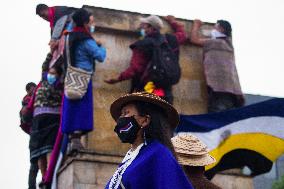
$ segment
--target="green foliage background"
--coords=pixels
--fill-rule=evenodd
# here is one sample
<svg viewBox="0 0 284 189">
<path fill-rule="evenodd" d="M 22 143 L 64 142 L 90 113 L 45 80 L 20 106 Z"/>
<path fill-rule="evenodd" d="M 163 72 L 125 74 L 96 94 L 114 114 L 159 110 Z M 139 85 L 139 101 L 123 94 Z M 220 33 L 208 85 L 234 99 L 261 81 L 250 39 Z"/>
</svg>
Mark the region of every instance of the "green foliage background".
<svg viewBox="0 0 284 189">
<path fill-rule="evenodd" d="M 284 189 L 284 174 L 281 178 L 274 183 L 273 184 L 272 189 Z"/>
</svg>

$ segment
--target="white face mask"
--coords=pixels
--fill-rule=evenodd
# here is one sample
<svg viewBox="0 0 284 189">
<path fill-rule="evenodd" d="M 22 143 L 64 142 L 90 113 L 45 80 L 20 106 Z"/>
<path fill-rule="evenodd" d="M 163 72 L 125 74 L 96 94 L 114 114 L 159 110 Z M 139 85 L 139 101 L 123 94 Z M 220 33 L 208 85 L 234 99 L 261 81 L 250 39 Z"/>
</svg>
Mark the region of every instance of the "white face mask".
<svg viewBox="0 0 284 189">
<path fill-rule="evenodd" d="M 95 31 L 95 26 L 93 25 L 91 25 L 89 29 L 90 33 L 94 33 Z"/>
<path fill-rule="evenodd" d="M 202 35 L 206 37 L 211 37 L 211 31 L 213 31 L 208 29 L 205 29 L 201 30 Z"/>
<path fill-rule="evenodd" d="M 214 29 L 212 30 L 211 31 L 211 38 L 214 39 L 221 37 L 226 37 L 226 35 L 222 33 L 215 29 Z"/>
</svg>

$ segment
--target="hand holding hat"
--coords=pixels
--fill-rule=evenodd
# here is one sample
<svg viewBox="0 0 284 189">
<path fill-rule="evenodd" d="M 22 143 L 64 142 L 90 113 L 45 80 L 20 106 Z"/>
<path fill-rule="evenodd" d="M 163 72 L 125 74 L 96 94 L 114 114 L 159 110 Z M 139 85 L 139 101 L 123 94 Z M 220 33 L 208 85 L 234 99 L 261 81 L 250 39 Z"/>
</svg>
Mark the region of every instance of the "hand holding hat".
<svg viewBox="0 0 284 189">
<path fill-rule="evenodd" d="M 171 23 L 175 21 L 175 17 L 171 15 L 169 15 L 167 16 L 162 17 L 168 22 Z"/>
</svg>

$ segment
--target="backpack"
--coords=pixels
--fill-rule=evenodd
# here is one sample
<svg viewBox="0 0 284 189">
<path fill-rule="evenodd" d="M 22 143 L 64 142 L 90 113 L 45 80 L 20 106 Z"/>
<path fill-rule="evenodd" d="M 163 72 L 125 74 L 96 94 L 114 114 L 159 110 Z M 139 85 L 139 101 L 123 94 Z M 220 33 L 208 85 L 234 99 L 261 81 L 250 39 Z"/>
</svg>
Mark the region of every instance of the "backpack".
<svg viewBox="0 0 284 189">
<path fill-rule="evenodd" d="M 30 134 L 32 124 L 33 114 L 33 107 L 36 95 L 36 93 L 38 89 L 41 85 L 41 83 L 39 83 L 34 91 L 32 96 L 31 97 L 27 96 L 26 95 L 22 101 L 22 107 L 19 113 L 20 115 L 20 126 L 22 130 L 28 134 Z"/>
<path fill-rule="evenodd" d="M 165 88 L 169 87 L 178 83 L 180 79 L 181 75 L 181 69 L 179 63 L 179 52 L 177 40 L 175 36 L 168 34 L 164 35 L 160 35 L 162 36 L 158 39 L 152 39 L 153 48 L 152 55 L 151 59 L 146 69 L 146 70 L 149 80 L 154 82 L 155 86 Z"/>
<path fill-rule="evenodd" d="M 19 113 L 20 117 L 20 126 L 23 131 L 28 134 L 30 134 L 31 125 L 32 115 L 29 111 L 28 112 L 27 106 L 31 98 L 32 97 L 27 96 L 26 95 L 22 101 L 22 107 Z"/>
</svg>

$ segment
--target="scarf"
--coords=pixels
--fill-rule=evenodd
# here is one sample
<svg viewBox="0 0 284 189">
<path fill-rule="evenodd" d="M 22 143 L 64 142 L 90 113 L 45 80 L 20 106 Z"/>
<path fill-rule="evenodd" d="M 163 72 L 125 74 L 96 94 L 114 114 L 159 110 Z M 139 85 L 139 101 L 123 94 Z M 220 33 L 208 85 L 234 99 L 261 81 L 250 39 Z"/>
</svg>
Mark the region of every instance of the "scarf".
<svg viewBox="0 0 284 189">
<path fill-rule="evenodd" d="M 126 170 L 131 164 L 135 159 L 139 153 L 144 144 L 145 143 L 141 143 L 134 151 L 129 150 L 124 158 L 122 162 L 122 164 L 116 171 L 112 177 L 109 185 L 109 189 L 118 189 L 119 185 L 120 186 L 123 174 Z"/>
<path fill-rule="evenodd" d="M 49 7 L 48 10 L 48 19 L 50 23 L 50 28 L 53 29 L 55 24 L 55 7 Z"/>
</svg>

